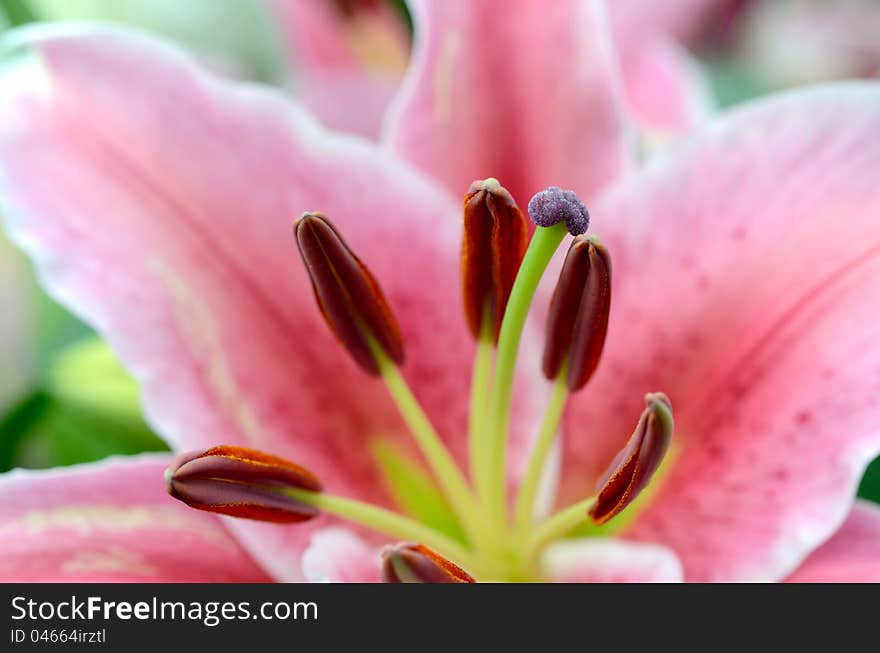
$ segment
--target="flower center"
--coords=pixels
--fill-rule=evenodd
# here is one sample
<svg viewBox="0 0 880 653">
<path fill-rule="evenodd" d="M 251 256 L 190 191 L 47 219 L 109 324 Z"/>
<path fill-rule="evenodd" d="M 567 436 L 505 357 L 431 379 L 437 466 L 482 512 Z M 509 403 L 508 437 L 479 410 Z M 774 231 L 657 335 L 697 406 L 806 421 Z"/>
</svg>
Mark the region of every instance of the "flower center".
<svg viewBox="0 0 880 653">
<path fill-rule="evenodd" d="M 570 395 L 584 388 L 597 368 L 604 345 L 611 302 L 611 259 L 598 237 L 582 235 L 590 225 L 587 209 L 573 192 L 550 186 L 529 201 L 529 215 L 536 227 L 530 240 L 528 222 L 509 193 L 494 178 L 472 183 L 463 203 L 462 281 L 465 318 L 477 345 L 472 377 L 468 433 L 470 461 L 467 475 L 457 464 L 400 372 L 405 358 L 403 337 L 379 284 L 325 215 L 305 212 L 295 224 L 294 235 L 322 313 L 333 333 L 365 372 L 381 378 L 427 463 L 442 497 L 434 501 L 449 509 L 455 518 L 452 528 L 440 528 L 403 514 L 327 493 L 314 473 L 281 458 L 241 447 L 222 446 L 178 456 L 166 472 L 167 491 L 194 508 L 265 521 L 301 522 L 324 511 L 404 542 L 383 551 L 383 578 L 391 582 L 458 582 L 542 579 L 541 554 L 548 545 L 587 523 L 602 524 L 620 514 L 648 484 L 668 449 L 673 429 L 671 401 L 661 393 L 649 394 L 634 432 L 601 478 L 596 493 L 545 518 L 536 518 L 535 506 L 540 480 Z M 512 507 L 508 502 L 507 455 L 513 383 L 522 333 L 537 287 L 552 257 L 568 233 L 573 236 L 549 308 L 542 371 L 554 386 Z M 385 448 L 385 460 L 400 461 L 394 450 Z M 396 466 L 410 472 L 413 466 Z"/>
</svg>

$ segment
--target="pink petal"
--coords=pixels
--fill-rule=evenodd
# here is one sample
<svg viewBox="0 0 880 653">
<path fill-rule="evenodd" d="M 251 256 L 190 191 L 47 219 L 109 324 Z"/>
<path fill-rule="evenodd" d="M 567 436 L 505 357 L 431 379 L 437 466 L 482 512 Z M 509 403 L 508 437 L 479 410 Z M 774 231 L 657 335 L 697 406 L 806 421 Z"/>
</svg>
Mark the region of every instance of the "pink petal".
<svg viewBox="0 0 880 653">
<path fill-rule="evenodd" d="M 328 127 L 363 136 L 373 140 L 378 140 L 383 118 L 387 108 L 397 91 L 398 79 L 377 79 L 358 74 L 340 74 L 322 77 L 318 82 L 306 84 L 294 89 L 295 97 Z"/>
<path fill-rule="evenodd" d="M 618 174 L 626 163 L 624 125 L 619 109 L 615 62 L 601 4 L 576 0 L 559 0 L 550 6 L 543 0 L 519 0 L 514 10 L 506 1 L 422 0 L 413 3 L 416 34 L 412 64 L 400 95 L 391 109 L 386 136 L 391 149 L 441 181 L 456 195 L 462 195 L 474 179 L 496 176 L 523 207 L 533 193 L 550 184 L 570 188 L 587 197 Z"/>
<path fill-rule="evenodd" d="M 346 583 L 361 582 L 380 583 L 380 554 L 378 548 L 370 545 L 349 530 L 337 527 L 324 529 L 314 534 L 308 547 L 303 554 L 302 566 L 307 579 L 312 582 L 342 582 Z"/>
<path fill-rule="evenodd" d="M 679 135 L 694 127 L 711 113 L 712 106 L 711 93 L 695 59 L 691 57 L 683 47 L 670 40 L 654 39 L 628 50 L 623 60 L 623 74 L 629 111 L 643 136 L 652 140 L 660 140 Z"/>
<path fill-rule="evenodd" d="M 341 5 L 327 0 L 273 0 L 278 13 L 292 65 L 297 74 L 295 94 L 326 126 L 374 138 L 378 135 L 385 109 L 396 91 L 404 72 L 408 56 L 409 39 L 402 19 L 388 2 L 349 3 L 349 9 L 344 12 Z"/>
<path fill-rule="evenodd" d="M 0 198 L 15 234 L 37 261 L 50 291 L 100 330 L 143 386 L 146 412 L 152 423 L 179 451 L 224 443 L 250 446 L 290 458 L 318 473 L 329 491 L 382 503 L 388 498 L 367 445 L 372 437 L 395 440 L 407 451 L 410 441 L 382 382 L 363 375 L 333 337 L 320 314 L 291 235 L 292 221 L 305 209 L 327 213 L 382 284 L 398 319 L 408 348 L 404 375 L 459 459 L 464 462 L 467 401 L 473 347 L 460 308 L 459 275 L 460 207 L 431 183 L 363 141 L 328 133 L 279 93 L 211 78 L 174 50 L 134 33 L 51 27 L 19 32 L 20 38 L 42 53 L 52 87 L 23 59 L 23 79 L 8 73 L 0 136 Z M 301 578 L 296 554 L 307 541 L 308 530 L 236 522 L 233 526 L 274 574 L 287 580 Z M 518 404 L 520 417 L 536 412 L 535 397 L 526 394 Z"/>
<path fill-rule="evenodd" d="M 194 511 L 171 499 L 165 491 L 162 474 L 171 457 L 165 455 L 146 455 L 130 458 L 115 458 L 100 463 L 46 471 L 16 471 L 0 476 L 0 579 L 4 582 L 267 582 L 272 579 L 248 556 L 215 516 Z"/>
<path fill-rule="evenodd" d="M 830 539 L 810 554 L 807 558 L 787 580 L 791 582 L 866 582 L 876 583 L 880 582 L 880 506 L 863 501 L 857 501 L 846 520 Z"/>
<path fill-rule="evenodd" d="M 543 561 L 548 578 L 554 582 L 581 583 L 665 583 L 682 582 L 682 564 L 671 550 L 659 545 L 628 542 L 623 540 L 596 538 L 583 538 L 576 540 L 565 540 L 550 546 L 544 555 Z"/>
<path fill-rule="evenodd" d="M 676 416 L 673 459 L 656 492 L 628 532 L 635 539 L 665 543 L 681 557 L 688 580 L 773 580 L 787 576 L 808 552 L 830 536 L 848 510 L 865 465 L 880 451 L 880 320 L 880 185 L 880 85 L 854 83 L 788 94 L 752 104 L 724 117 L 613 190 L 593 207 L 594 229 L 607 242 L 615 267 L 615 289 L 606 350 L 597 375 L 578 398 L 568 418 L 563 495 L 570 501 L 593 492 L 592 483 L 630 434 L 645 392 L 659 390 L 670 395 Z"/>
</svg>

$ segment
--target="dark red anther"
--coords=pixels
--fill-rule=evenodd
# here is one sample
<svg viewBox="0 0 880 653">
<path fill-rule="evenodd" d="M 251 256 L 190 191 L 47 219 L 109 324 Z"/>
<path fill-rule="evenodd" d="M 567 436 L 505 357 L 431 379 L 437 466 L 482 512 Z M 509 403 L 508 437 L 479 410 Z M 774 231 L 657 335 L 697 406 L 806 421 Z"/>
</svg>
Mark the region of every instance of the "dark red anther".
<svg viewBox="0 0 880 653">
<path fill-rule="evenodd" d="M 294 227 L 296 242 L 310 278 L 320 310 L 331 329 L 362 369 L 375 376 L 381 372 L 369 343 L 371 337 L 391 360 L 400 366 L 404 360 L 404 347 L 398 324 L 379 285 L 368 269 L 352 251 L 329 220 L 323 214 L 306 212 L 298 219 Z"/>
<path fill-rule="evenodd" d="M 290 461 L 255 450 L 231 445 L 222 445 L 207 450 L 186 453 L 176 457 L 164 472 L 168 494 L 196 509 L 262 521 L 287 523 L 305 521 L 317 515 L 317 510 L 285 494 L 284 490 L 290 488 L 317 492 L 323 488 L 314 474 Z"/>
<path fill-rule="evenodd" d="M 476 582 L 469 574 L 455 564 L 423 545 L 410 543 L 401 543 L 385 548 L 382 553 L 382 581 L 388 583 L 472 583 Z"/>
<path fill-rule="evenodd" d="M 470 331 L 475 338 L 480 337 L 484 316 L 490 321 L 493 337 L 497 340 L 506 306 L 517 274 L 528 244 L 529 231 L 526 219 L 507 190 L 500 186 L 497 180 L 490 178 L 473 182 L 463 201 L 462 281 L 465 313 Z"/>
<path fill-rule="evenodd" d="M 646 395 L 646 407 L 641 415 L 635 430 L 626 445 L 617 455 L 598 483 L 597 490 L 597 500 L 588 513 L 596 524 L 602 524 L 618 514 L 628 506 L 648 484 L 668 451 L 674 428 L 671 403 L 668 397 L 660 392 Z"/>
<path fill-rule="evenodd" d="M 607 331 L 611 297 L 611 261 L 607 250 L 595 236 L 579 236 L 573 240 L 564 262 L 550 306 L 547 324 L 547 337 L 544 350 L 543 369 L 545 376 L 552 380 L 557 378 L 563 365 L 567 363 L 567 385 L 570 391 L 577 391 L 588 382 L 598 365 L 604 345 Z"/>
</svg>

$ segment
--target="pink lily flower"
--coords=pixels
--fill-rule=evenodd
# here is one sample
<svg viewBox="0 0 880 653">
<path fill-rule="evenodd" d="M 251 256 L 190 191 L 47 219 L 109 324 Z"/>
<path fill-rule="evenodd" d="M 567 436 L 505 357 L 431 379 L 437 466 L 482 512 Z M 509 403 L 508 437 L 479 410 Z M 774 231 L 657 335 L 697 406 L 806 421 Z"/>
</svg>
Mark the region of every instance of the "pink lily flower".
<svg viewBox="0 0 880 653">
<path fill-rule="evenodd" d="M 674 404 L 676 429 L 667 460 L 648 490 L 599 537 L 565 538 L 540 548 L 533 578 L 574 581 L 877 580 L 879 510 L 853 501 L 864 466 L 880 451 L 880 349 L 876 348 L 880 302 L 880 192 L 874 182 L 880 163 L 880 87 L 870 82 L 828 86 L 759 101 L 716 119 L 637 170 L 629 164 L 619 80 L 604 28 L 573 12 L 586 6 L 572 1 L 556 14 L 495 14 L 495 30 L 479 30 L 477 18 L 424 5 L 427 34 L 416 46 L 412 69 L 396 101 L 385 146 L 325 130 L 297 104 L 270 90 L 216 79 L 167 45 L 130 33 L 102 29 L 40 28 L 19 32 L 5 44 L 25 49 L 0 86 L 0 204 L 13 234 L 36 261 L 48 289 L 102 332 L 142 385 L 147 417 L 177 451 L 205 450 L 221 443 L 259 449 L 309 467 L 332 498 L 300 489 L 291 497 L 320 504 L 321 516 L 284 526 L 199 513 L 167 496 L 161 476 L 172 460 L 155 454 L 48 472 L 15 472 L 0 480 L 7 499 L 0 508 L 0 576 L 8 580 L 403 580 L 420 548 L 397 543 L 376 519 L 363 530 L 330 513 L 354 500 L 394 511 L 415 491 L 399 492 L 380 451 L 417 462 L 406 418 L 380 377 L 367 377 L 327 328 L 289 230 L 303 210 L 325 213 L 382 286 L 407 351 L 399 372 L 460 469 L 468 463 L 468 399 L 475 345 L 460 307 L 461 198 L 473 180 L 495 175 L 520 203 L 545 186 L 559 184 L 589 201 L 592 224 L 614 262 L 613 289 L 604 352 L 594 375 L 569 401 L 558 457 L 543 479 L 558 508 L 589 498 L 642 412 L 645 392 L 663 391 Z M 542 313 L 551 289 L 544 287 L 522 339 L 507 449 L 510 500 L 514 499 L 551 386 L 539 376 Z M 466 579 L 473 555 L 493 563 L 490 578 L 521 577 L 468 538 L 454 576 Z M 516 537 L 553 522 L 541 511 Z M 432 527 L 418 531 L 446 543 L 453 535 Z M 639 453 L 648 445 L 637 438 L 624 451 Z"/>
<path fill-rule="evenodd" d="M 388 3 L 375 0 L 272 0 L 271 6 L 276 9 L 294 72 L 293 93 L 325 126 L 377 139 L 395 131 L 386 124 L 390 106 L 406 76 L 422 77 L 424 65 L 444 64 L 445 58 L 460 58 L 459 48 L 468 52 L 475 76 L 488 65 L 493 52 L 465 44 L 483 29 L 494 29 L 500 22 L 517 24 L 523 30 L 546 13 L 544 6 L 531 1 L 517 4 L 515 8 L 502 0 L 439 3 L 416 0 L 410 3 L 415 31 L 414 57 L 407 73 L 410 40 L 401 18 Z M 607 11 L 590 7 L 590 2 L 565 2 L 560 14 L 582 22 L 584 33 L 602 37 L 583 43 L 581 75 L 589 76 L 597 61 L 607 60 L 597 70 L 608 65 L 609 49 L 620 54 L 620 78 L 623 82 L 619 100 L 633 126 L 653 143 L 679 134 L 710 114 L 714 108 L 699 67 L 678 41 L 692 36 L 724 7 L 724 0 L 680 0 L 662 6 L 642 0 L 620 0 L 608 4 Z M 531 37 L 513 31 L 495 38 L 509 47 L 508 56 L 531 56 L 521 45 Z M 615 36 L 613 47 L 603 27 L 594 23 L 608 23 Z M 503 77 L 494 83 L 505 84 Z"/>
</svg>

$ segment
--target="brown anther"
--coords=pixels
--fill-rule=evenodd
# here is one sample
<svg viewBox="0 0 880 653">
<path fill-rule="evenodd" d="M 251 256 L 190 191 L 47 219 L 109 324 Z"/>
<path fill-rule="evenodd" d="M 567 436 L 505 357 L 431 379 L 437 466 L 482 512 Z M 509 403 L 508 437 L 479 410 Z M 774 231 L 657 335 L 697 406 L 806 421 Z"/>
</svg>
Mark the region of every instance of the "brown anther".
<svg viewBox="0 0 880 653">
<path fill-rule="evenodd" d="M 305 521 L 317 515 L 317 510 L 285 494 L 284 490 L 290 488 L 317 492 L 322 489 L 319 479 L 309 471 L 285 459 L 248 448 L 224 444 L 204 451 L 194 451 L 177 456 L 165 471 L 166 488 L 171 496 L 197 509 L 255 520 L 286 523 Z"/>
<path fill-rule="evenodd" d="M 385 548 L 382 553 L 382 580 L 386 583 L 475 583 L 475 579 L 462 569 L 450 561 L 423 545 L 412 543 L 399 543 Z"/>
<path fill-rule="evenodd" d="M 566 383 L 571 392 L 577 391 L 587 383 L 597 368 L 605 342 L 609 318 L 611 295 L 611 263 L 607 248 L 594 236 L 579 236 L 573 240 L 565 259 L 550 305 L 547 322 L 547 333 L 543 361 L 543 372 L 548 379 L 556 379 L 563 365 L 567 363 Z"/>
<path fill-rule="evenodd" d="M 493 178 L 473 182 L 463 201 L 462 281 L 465 315 L 470 330 L 475 339 L 480 337 L 484 318 L 489 320 L 492 336 L 497 340 L 506 306 L 528 244 L 529 230 L 527 221 L 510 194 Z"/>
<path fill-rule="evenodd" d="M 404 360 L 404 347 L 398 324 L 379 285 L 369 270 L 351 250 L 331 222 L 323 214 L 306 212 L 298 219 L 294 227 L 296 243 L 310 278 L 320 310 L 331 329 L 362 369 L 376 376 L 380 371 L 368 341 L 371 337 L 391 360 L 400 366 Z"/>
<path fill-rule="evenodd" d="M 661 392 L 646 395 L 646 407 L 641 415 L 635 430 L 625 446 L 617 455 L 599 482 L 597 499 L 589 513 L 595 524 L 602 524 L 618 514 L 628 506 L 648 484 L 668 451 L 674 428 L 671 403 L 667 396 Z"/>
</svg>

